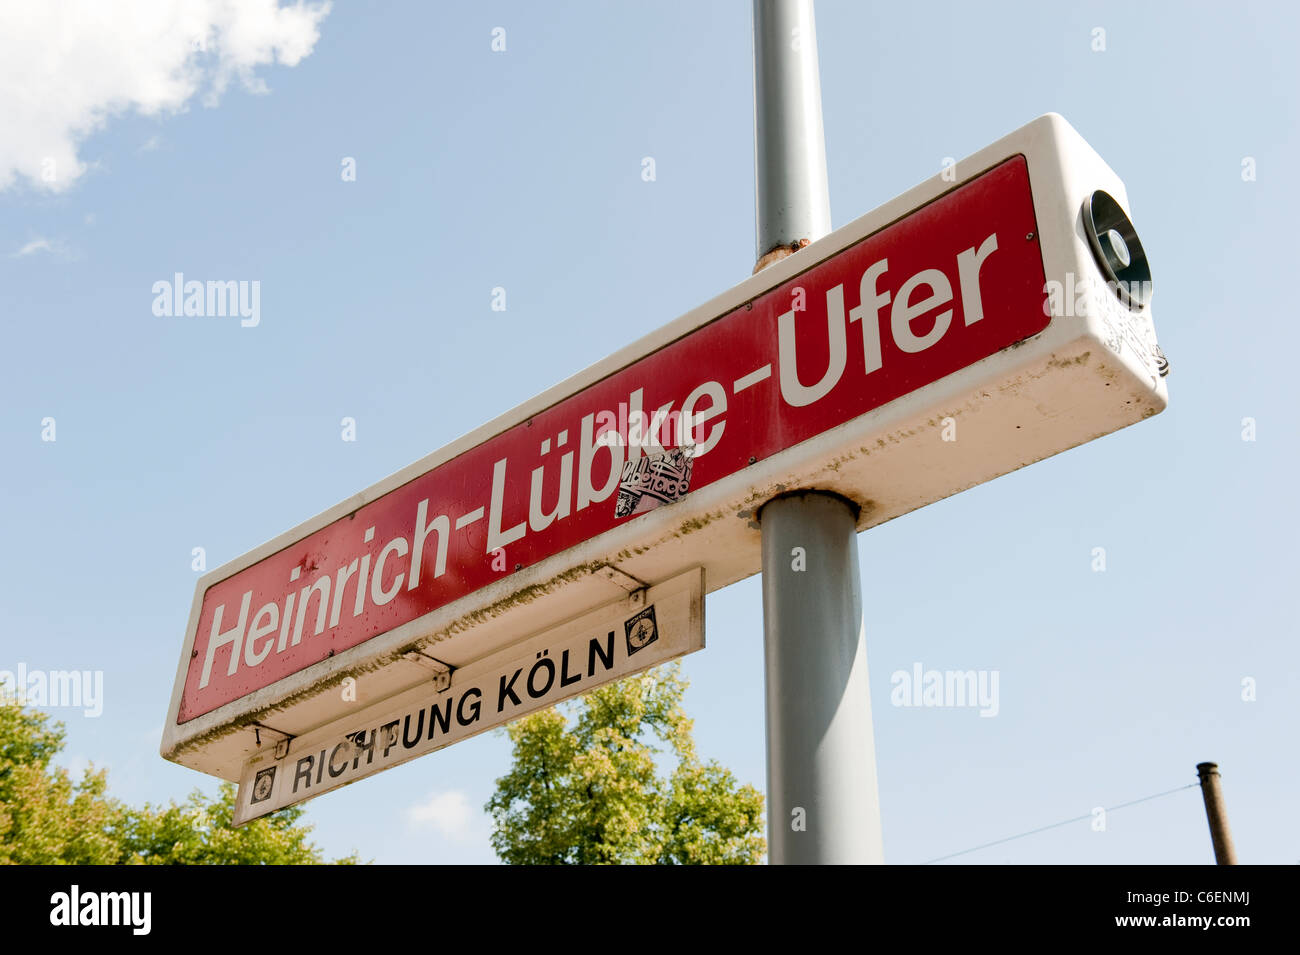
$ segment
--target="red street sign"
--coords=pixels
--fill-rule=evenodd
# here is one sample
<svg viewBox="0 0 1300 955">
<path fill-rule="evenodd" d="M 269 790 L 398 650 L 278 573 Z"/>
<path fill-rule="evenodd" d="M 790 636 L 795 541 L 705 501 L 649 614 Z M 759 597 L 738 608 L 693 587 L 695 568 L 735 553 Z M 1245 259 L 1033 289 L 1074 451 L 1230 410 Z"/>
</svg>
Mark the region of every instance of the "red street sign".
<svg viewBox="0 0 1300 955">
<path fill-rule="evenodd" d="M 646 450 L 685 447 L 684 462 L 646 488 L 653 501 L 672 501 L 995 353 L 1046 328 L 1045 283 L 1026 161 L 1017 156 L 741 307 L 341 518 L 294 544 L 213 586 L 205 594 L 180 709 L 182 723 L 429 612 L 633 518 L 617 514 L 619 480 L 629 459 L 654 464 Z"/>
<path fill-rule="evenodd" d="M 367 705 L 418 684 L 421 653 L 454 670 L 611 600 L 611 581 L 630 591 L 702 565 L 708 592 L 759 570 L 756 508 L 788 488 L 815 487 L 839 493 L 860 505 L 862 529 L 1156 414 L 1168 401 L 1146 290 L 1124 298 L 1099 280 L 1115 263 L 1098 257 L 1080 215 L 1125 230 L 1123 184 L 1065 121 L 1053 115 L 1034 121 L 950 170 L 870 213 L 481 430 L 204 578 L 196 595 L 163 743 L 163 755 L 232 780 L 272 736 L 297 737 L 351 712 L 327 688 L 353 677 L 368 689 Z"/>
</svg>

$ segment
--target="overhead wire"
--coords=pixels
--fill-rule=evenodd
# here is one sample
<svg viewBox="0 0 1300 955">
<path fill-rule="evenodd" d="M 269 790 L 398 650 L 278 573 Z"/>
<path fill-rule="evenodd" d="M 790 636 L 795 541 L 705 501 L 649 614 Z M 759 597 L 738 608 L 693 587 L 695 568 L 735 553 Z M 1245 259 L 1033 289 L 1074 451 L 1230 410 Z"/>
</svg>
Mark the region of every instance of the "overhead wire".
<svg viewBox="0 0 1300 955">
<path fill-rule="evenodd" d="M 927 865 L 947 860 L 1063 826 L 1094 818 L 1095 811 L 1086 814 L 999 839 L 953 853 L 931 859 L 920 864 Z M 1104 812 L 1109 813 L 1141 803 L 1173 794 L 1191 788 L 1200 786 L 1199 780 L 1167 791 L 1146 796 L 1111 807 L 1102 807 Z"/>
</svg>

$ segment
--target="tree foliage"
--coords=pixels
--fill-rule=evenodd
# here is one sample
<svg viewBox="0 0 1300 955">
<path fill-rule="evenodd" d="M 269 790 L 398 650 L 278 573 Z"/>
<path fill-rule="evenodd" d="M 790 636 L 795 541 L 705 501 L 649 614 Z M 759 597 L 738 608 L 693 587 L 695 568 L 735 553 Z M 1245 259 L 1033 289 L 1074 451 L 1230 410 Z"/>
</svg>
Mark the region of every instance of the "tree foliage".
<svg viewBox="0 0 1300 955">
<path fill-rule="evenodd" d="M 750 785 L 738 786 L 733 774 L 715 761 L 701 762 L 696 754 L 690 721 L 680 703 L 687 684 L 677 663 L 594 690 L 577 701 L 574 726 L 560 707 L 533 714 L 509 725 L 506 731 L 514 746 L 511 771 L 497 781 L 495 793 L 485 808 L 494 817 L 493 849 L 504 862 L 515 864 L 757 864 L 766 850 L 762 830 L 763 795 Z M 660 776 L 660 762 L 675 762 L 666 778 Z"/>
<path fill-rule="evenodd" d="M 184 803 L 133 808 L 107 795 L 107 773 L 88 767 L 78 782 L 52 761 L 64 747 L 64 727 L 43 713 L 0 700 L 0 864 L 310 864 L 324 862 L 319 850 L 307 840 L 312 827 L 300 824 L 302 807 L 291 807 L 258 819 L 236 830 L 231 827 L 236 788 L 225 782 L 212 799 L 195 790 Z M 337 862 L 355 863 L 355 855 Z"/>
<path fill-rule="evenodd" d="M 124 807 L 106 796 L 106 773 L 89 768 L 75 784 L 65 769 L 50 766 L 53 759 L 63 748 L 64 734 L 61 724 L 49 724 L 49 716 L 0 701 L 0 863 L 51 864 L 110 864 L 118 861 L 120 853 L 115 833 L 123 817 Z"/>
</svg>

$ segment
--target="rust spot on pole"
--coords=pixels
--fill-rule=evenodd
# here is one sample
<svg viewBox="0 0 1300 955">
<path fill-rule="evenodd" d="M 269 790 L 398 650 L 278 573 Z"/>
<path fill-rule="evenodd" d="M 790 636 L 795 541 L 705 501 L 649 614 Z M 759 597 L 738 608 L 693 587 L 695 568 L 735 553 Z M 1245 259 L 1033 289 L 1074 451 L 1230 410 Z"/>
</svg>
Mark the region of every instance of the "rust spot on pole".
<svg viewBox="0 0 1300 955">
<path fill-rule="evenodd" d="M 809 245 L 811 240 L 803 238 L 786 245 L 780 245 L 770 250 L 761 256 L 755 266 L 752 274 L 756 274 L 768 266 L 792 254 Z"/>
</svg>

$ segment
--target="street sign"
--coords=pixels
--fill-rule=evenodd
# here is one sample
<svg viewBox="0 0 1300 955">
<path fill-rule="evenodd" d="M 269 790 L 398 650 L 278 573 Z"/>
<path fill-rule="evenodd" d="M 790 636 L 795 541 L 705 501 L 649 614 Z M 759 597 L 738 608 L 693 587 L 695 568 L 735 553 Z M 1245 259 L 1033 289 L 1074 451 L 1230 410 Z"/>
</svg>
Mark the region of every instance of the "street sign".
<svg viewBox="0 0 1300 955">
<path fill-rule="evenodd" d="M 394 698 L 363 707 L 353 702 L 354 714 L 290 741 L 268 740 L 268 747 L 248 761 L 241 776 L 234 816 L 235 825 L 306 800 L 593 689 L 704 647 L 703 573 L 697 568 L 655 587 L 637 592 L 449 674 L 438 662 L 425 657 L 433 677 Z"/>
<path fill-rule="evenodd" d="M 756 508 L 787 489 L 814 488 L 839 494 L 858 505 L 861 530 L 1156 414 L 1167 404 L 1163 362 L 1151 322 L 1150 289 L 1116 288 L 1145 264 L 1122 182 L 1061 117 L 1051 114 L 1033 122 L 522 406 L 199 580 L 161 748 L 166 758 L 233 781 L 270 736 L 295 740 L 349 715 L 337 687 L 351 679 L 366 700 L 390 699 L 425 680 L 413 652 L 465 669 L 536 632 L 699 565 L 709 592 L 756 573 L 761 565 Z"/>
</svg>

